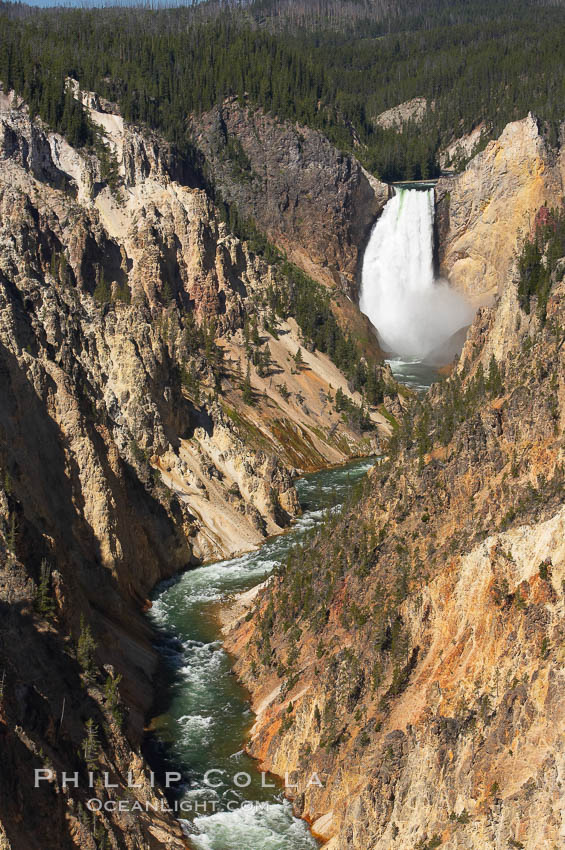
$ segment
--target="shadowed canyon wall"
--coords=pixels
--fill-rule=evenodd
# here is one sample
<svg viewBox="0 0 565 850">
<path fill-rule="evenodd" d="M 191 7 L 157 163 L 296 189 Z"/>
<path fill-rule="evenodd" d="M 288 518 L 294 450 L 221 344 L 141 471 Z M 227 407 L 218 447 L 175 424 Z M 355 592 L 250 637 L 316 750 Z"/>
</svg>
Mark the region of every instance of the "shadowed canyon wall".
<svg viewBox="0 0 565 850">
<path fill-rule="evenodd" d="M 340 152 L 317 131 L 277 120 L 259 110 L 252 110 L 233 99 L 193 121 L 193 132 L 216 184 L 226 202 L 235 202 L 242 214 L 253 219 L 275 244 L 287 252 L 289 258 L 313 277 L 326 285 L 339 288 L 350 295 L 354 295 L 357 266 L 372 224 L 388 199 L 388 186 L 368 174 L 354 157 Z"/>
</svg>

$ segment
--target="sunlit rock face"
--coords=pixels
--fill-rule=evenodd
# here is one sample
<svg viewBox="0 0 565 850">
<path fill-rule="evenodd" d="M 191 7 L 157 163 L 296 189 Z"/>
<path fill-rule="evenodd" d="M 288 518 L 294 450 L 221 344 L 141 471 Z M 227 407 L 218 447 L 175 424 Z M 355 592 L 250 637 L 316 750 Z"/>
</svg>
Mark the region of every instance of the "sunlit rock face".
<svg viewBox="0 0 565 850">
<path fill-rule="evenodd" d="M 477 850 L 492 846 L 560 847 L 563 831 L 561 811 L 565 723 L 563 659 L 565 572 L 564 448 L 565 404 L 565 303 L 564 258 L 553 271 L 545 318 L 519 307 L 517 276 L 506 276 L 500 299 L 476 312 L 453 376 L 431 388 L 427 398 L 414 403 L 398 429 L 389 461 L 374 467 L 363 497 L 340 518 L 334 519 L 255 601 L 251 614 L 235 623 L 228 635 L 228 648 L 238 656 L 237 671 L 252 693 L 257 716 L 249 749 L 270 770 L 295 777 L 294 804 L 332 850 L 354 850 L 426 847 Z M 314 770 L 326 777 L 323 789 L 308 784 Z"/>
<path fill-rule="evenodd" d="M 487 303 L 502 290 L 511 273 L 517 250 L 524 236 L 530 233 L 537 210 L 545 203 L 551 206 L 559 203 L 565 192 L 565 149 L 558 152 L 549 148 L 541 133 L 536 118 L 531 114 L 526 118 L 507 125 L 503 133 L 472 160 L 459 176 L 441 179 L 436 186 L 438 245 L 441 274 L 449 278 L 451 285 L 475 303 Z"/>
</svg>

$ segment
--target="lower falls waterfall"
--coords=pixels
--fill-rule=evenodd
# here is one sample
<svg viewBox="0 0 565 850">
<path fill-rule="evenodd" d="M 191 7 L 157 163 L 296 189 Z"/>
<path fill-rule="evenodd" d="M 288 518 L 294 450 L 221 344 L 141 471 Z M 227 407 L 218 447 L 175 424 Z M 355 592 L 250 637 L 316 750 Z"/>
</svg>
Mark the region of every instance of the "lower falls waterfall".
<svg viewBox="0 0 565 850">
<path fill-rule="evenodd" d="M 434 189 L 395 188 L 395 194 L 388 202 L 372 231 L 363 261 L 360 300 L 359 306 L 375 327 L 383 350 L 391 355 L 433 362 L 447 362 L 457 351 L 448 343 L 455 333 L 470 323 L 473 313 L 471 306 L 445 282 L 434 278 L 433 257 Z"/>
</svg>

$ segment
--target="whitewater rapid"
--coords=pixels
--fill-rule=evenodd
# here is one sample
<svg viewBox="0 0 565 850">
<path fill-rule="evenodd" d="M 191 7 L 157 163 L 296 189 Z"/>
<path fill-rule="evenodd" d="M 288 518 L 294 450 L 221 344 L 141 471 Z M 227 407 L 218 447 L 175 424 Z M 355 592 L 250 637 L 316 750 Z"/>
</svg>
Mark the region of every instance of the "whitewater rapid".
<svg viewBox="0 0 565 850">
<path fill-rule="evenodd" d="M 473 311 L 469 304 L 444 281 L 435 279 L 433 256 L 434 234 L 434 189 L 425 190 L 397 188 L 374 227 L 363 260 L 361 289 L 359 306 L 377 330 L 381 346 L 385 352 L 405 358 L 440 359 L 439 352 L 449 339 L 472 320 Z"/>
</svg>

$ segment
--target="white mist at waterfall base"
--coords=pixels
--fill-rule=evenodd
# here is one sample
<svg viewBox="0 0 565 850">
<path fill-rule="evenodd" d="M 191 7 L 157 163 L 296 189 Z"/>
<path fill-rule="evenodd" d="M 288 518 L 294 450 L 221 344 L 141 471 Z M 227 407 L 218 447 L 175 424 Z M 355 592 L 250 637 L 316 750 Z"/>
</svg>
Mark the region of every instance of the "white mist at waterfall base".
<svg viewBox="0 0 565 850">
<path fill-rule="evenodd" d="M 433 262 L 434 190 L 397 189 L 373 229 L 363 260 L 360 308 L 377 330 L 382 348 L 389 353 L 422 360 L 437 358 L 442 346 L 472 319 L 473 311 L 469 304 L 444 281 L 434 279 Z"/>
</svg>

